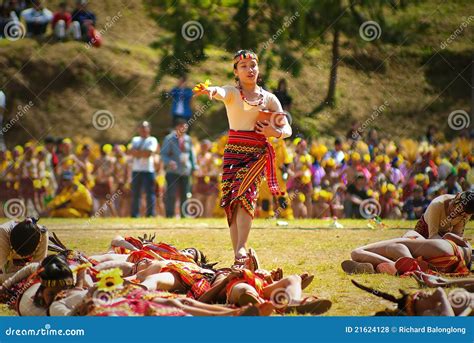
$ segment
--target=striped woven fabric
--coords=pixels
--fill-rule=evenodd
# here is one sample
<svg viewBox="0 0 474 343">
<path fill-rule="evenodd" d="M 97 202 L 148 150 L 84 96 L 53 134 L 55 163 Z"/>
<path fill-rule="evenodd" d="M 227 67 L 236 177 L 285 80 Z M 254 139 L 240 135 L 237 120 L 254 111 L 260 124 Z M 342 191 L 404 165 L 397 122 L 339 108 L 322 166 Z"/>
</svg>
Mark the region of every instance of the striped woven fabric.
<svg viewBox="0 0 474 343">
<path fill-rule="evenodd" d="M 111 301 L 94 301 L 92 306 L 88 310 L 87 315 L 92 316 L 187 316 L 187 313 L 176 307 L 168 305 L 155 303 L 154 299 L 173 299 L 177 297 L 166 292 L 154 291 L 145 291 L 129 286 L 125 287 L 125 288 L 110 292 Z"/>
<path fill-rule="evenodd" d="M 131 252 L 127 261 L 135 263 L 144 258 L 155 259 L 154 255 L 147 252 L 152 251 L 156 254 L 167 260 L 172 260 L 184 262 L 195 263 L 195 261 L 189 257 L 184 254 L 174 247 L 165 243 L 162 242 L 158 243 L 149 243 L 145 245 L 142 249 L 137 251 Z"/>
<path fill-rule="evenodd" d="M 124 238 L 126 241 L 138 249 L 142 249 L 143 247 L 143 245 L 141 241 L 140 240 L 133 237 L 128 236 Z M 115 253 L 120 254 L 128 254 L 132 252 L 130 250 L 123 247 L 112 246 L 113 249 Z"/>
<path fill-rule="evenodd" d="M 264 287 L 268 286 L 269 284 L 262 276 L 258 274 L 247 269 L 243 269 L 242 276 L 239 278 L 234 279 L 228 283 L 226 287 L 226 291 L 227 299 L 230 297 L 232 290 L 234 286 L 241 283 L 245 283 L 253 287 L 256 291 L 260 298 L 264 299 Z"/>
<path fill-rule="evenodd" d="M 226 213 L 229 227 L 232 221 L 235 207 L 239 201 L 253 219 L 258 195 L 258 187 L 265 172 L 268 185 L 272 194 L 277 196 L 283 194 L 279 188 L 276 176 L 275 167 L 275 153 L 271 144 L 267 141 L 266 137 L 253 131 L 242 131 L 230 130 L 228 142 L 224 151 L 224 156 L 222 182 L 222 200 L 220 206 L 224 208 Z"/>
<path fill-rule="evenodd" d="M 196 298 L 200 296 L 205 292 L 211 288 L 209 280 L 212 276 L 209 271 L 199 267 L 196 263 L 192 263 L 177 261 L 170 261 L 160 272 L 174 272 L 178 274 L 182 282 L 187 286 L 189 291 L 188 296 Z"/>
<path fill-rule="evenodd" d="M 446 240 L 453 246 L 453 254 L 451 255 L 440 256 L 431 258 L 424 259 L 435 271 L 441 273 L 450 274 L 454 276 L 465 276 L 470 274 L 470 272 L 466 265 L 464 257 L 460 247 L 450 240 Z"/>
<path fill-rule="evenodd" d="M 429 238 L 429 229 L 427 224 L 425 220 L 423 214 L 420 219 L 418 221 L 415 227 L 415 231 L 427 239 Z"/>
<path fill-rule="evenodd" d="M 185 255 L 174 247 L 165 243 L 161 242 L 157 244 L 153 243 L 148 244 L 142 249 L 145 251 L 153 251 L 162 257 L 168 260 L 172 260 L 191 263 L 195 264 L 195 261 L 191 258 Z"/>
</svg>

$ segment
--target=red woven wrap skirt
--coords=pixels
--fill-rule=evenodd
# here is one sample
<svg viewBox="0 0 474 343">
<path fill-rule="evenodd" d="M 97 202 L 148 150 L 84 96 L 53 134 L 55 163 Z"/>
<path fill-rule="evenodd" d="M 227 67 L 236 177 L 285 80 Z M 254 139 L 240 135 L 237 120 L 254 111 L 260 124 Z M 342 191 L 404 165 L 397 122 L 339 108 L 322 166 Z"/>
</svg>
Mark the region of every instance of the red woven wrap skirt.
<svg viewBox="0 0 474 343">
<path fill-rule="evenodd" d="M 226 214 L 229 226 L 231 225 L 235 208 L 239 202 L 249 215 L 253 218 L 258 194 L 258 187 L 264 175 L 266 176 L 267 182 L 271 192 L 274 196 L 283 195 L 280 191 L 276 177 L 275 168 L 275 156 L 274 149 L 264 136 L 253 131 L 243 131 L 229 130 L 229 138 L 224 151 L 223 172 L 221 185 L 222 187 L 222 198 L 220 206 L 225 209 Z"/>
</svg>

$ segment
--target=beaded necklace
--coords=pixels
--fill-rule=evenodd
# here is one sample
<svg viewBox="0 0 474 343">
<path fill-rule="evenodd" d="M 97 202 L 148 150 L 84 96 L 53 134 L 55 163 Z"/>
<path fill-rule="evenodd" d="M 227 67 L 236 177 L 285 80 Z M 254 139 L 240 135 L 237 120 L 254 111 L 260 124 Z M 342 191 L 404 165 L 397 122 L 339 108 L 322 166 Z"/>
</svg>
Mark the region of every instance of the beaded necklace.
<svg viewBox="0 0 474 343">
<path fill-rule="evenodd" d="M 252 106 L 258 106 L 263 104 L 264 98 L 264 97 L 261 86 L 260 88 L 259 86 L 259 92 L 258 99 L 253 101 L 250 101 L 244 96 L 243 91 L 241 86 L 240 85 L 236 87 L 238 88 L 240 93 L 241 99 L 249 105 Z"/>
</svg>

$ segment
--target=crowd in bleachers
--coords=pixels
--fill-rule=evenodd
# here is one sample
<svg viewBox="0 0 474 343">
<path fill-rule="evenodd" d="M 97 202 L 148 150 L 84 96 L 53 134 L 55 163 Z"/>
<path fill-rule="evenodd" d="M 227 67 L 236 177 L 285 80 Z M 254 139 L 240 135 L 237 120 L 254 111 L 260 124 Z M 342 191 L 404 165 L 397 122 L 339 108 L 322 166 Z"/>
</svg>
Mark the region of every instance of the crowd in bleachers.
<svg viewBox="0 0 474 343">
<path fill-rule="evenodd" d="M 201 208 L 195 216 L 225 216 L 219 205 L 219 182 L 226 139 L 225 135 L 212 142 L 208 140 L 199 141 L 185 134 L 186 123 L 178 122 L 176 127 L 160 146 L 158 142 L 145 157 L 137 155 L 137 139 L 128 144 L 107 144 L 100 146 L 88 139 L 77 140 L 47 137 L 44 142 L 29 142 L 22 146 L 0 151 L 0 201 L 2 205 L 10 199 L 23 199 L 27 207 L 45 215 L 83 217 L 93 216 L 99 208 L 103 216 L 189 216 L 183 206 L 187 199 L 195 199 Z M 288 192 L 280 198 L 273 198 L 262 183 L 257 214 L 261 217 L 306 218 L 357 218 L 366 217 L 361 205 L 367 198 L 375 204 L 371 211 L 382 218 L 419 218 L 432 199 L 441 194 L 451 194 L 473 189 L 474 180 L 472 138 L 460 136 L 449 143 L 440 138 L 432 139 L 430 131 L 421 140 L 401 139 L 397 142 L 378 137 L 373 129 L 369 134 L 371 140 L 363 139 L 363 134 L 355 137 L 350 131 L 346 138 L 331 140 L 322 138 L 309 140 L 299 137 L 284 141 L 276 140 L 271 143 L 275 146 L 279 183 Z M 137 178 L 136 158 L 152 162 L 154 166 L 146 165 L 152 179 L 151 183 L 133 184 Z M 190 165 L 178 165 L 184 156 L 177 156 L 176 164 L 172 162 L 174 136 L 178 151 L 185 151 Z M 132 196 L 132 188 L 144 189 L 147 197 Z M 80 202 L 80 208 L 69 213 L 63 209 Z M 139 129 L 150 132 L 149 124 L 144 122 Z M 183 141 L 177 136 L 178 132 L 183 132 Z M 180 150 L 188 143 L 187 150 Z"/>
</svg>

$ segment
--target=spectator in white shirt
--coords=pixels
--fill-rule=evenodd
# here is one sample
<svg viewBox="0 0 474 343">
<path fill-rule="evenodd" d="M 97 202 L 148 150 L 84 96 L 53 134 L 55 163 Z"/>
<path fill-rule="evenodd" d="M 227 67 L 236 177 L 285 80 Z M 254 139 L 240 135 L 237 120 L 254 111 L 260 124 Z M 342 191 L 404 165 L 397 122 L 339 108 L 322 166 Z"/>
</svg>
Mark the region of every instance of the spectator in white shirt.
<svg viewBox="0 0 474 343">
<path fill-rule="evenodd" d="M 33 7 L 25 10 L 21 12 L 21 16 L 26 23 L 27 27 L 27 32 L 28 36 L 43 36 L 46 32 L 47 26 L 51 21 L 53 17 L 53 13 L 49 10 L 43 6 L 43 0 L 33 0 L 32 3 Z"/>
<path fill-rule="evenodd" d="M 142 191 L 144 189 L 146 196 L 146 201 L 147 205 L 146 212 L 146 216 L 150 217 L 155 216 L 156 199 L 155 192 L 155 174 L 154 155 L 157 151 L 159 147 L 157 139 L 150 135 L 151 127 L 147 121 L 145 121 L 138 127 L 139 136 L 132 137 L 130 154 L 132 157 L 132 209 L 131 217 L 138 217 L 140 212 L 140 202 Z"/>
</svg>

